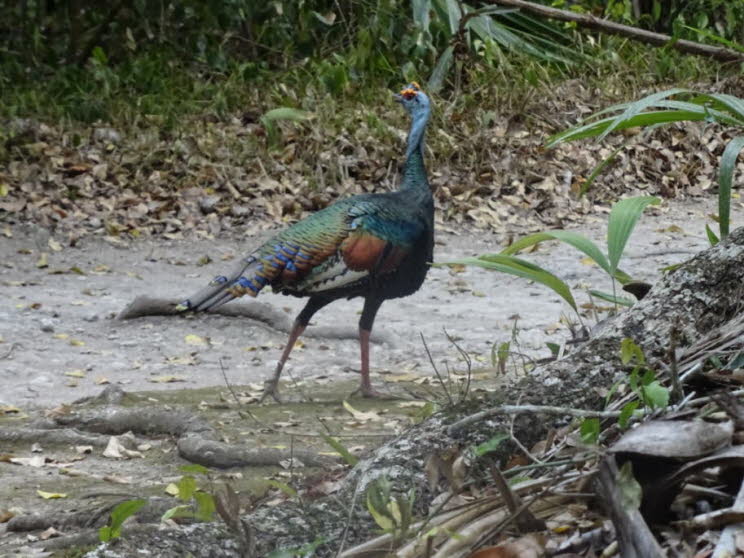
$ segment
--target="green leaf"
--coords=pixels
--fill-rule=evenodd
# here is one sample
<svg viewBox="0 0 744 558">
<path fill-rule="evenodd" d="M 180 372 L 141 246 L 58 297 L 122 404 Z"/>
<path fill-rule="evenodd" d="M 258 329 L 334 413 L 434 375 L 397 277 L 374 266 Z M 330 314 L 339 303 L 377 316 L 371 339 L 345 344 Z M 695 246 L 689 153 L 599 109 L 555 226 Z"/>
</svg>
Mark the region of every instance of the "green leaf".
<svg viewBox="0 0 744 558">
<path fill-rule="evenodd" d="M 686 121 L 705 121 L 708 115 L 700 108 L 694 111 L 680 110 L 666 110 L 645 112 L 617 125 L 615 129 L 617 131 L 637 127 L 644 127 Z M 613 116 L 597 121 L 593 121 L 564 131 L 549 137 L 546 142 L 546 148 L 551 148 L 562 142 L 570 141 L 599 136 L 616 120 Z"/>
<path fill-rule="evenodd" d="M 652 196 L 643 196 L 623 199 L 615 203 L 611 210 L 608 225 L 607 241 L 608 247 L 608 255 L 610 270 L 610 275 L 614 276 L 628 240 L 634 228 L 644 209 L 649 205 L 656 205 L 660 204 L 660 199 Z"/>
<path fill-rule="evenodd" d="M 712 230 L 708 224 L 706 224 L 705 227 L 706 235 L 709 242 L 711 246 L 715 246 L 720 240 L 713 230 Z"/>
<path fill-rule="evenodd" d="M 480 457 L 486 454 L 491 452 L 496 451 L 503 441 L 510 438 L 510 435 L 506 433 L 500 433 L 495 436 L 487 441 L 475 447 L 474 452 L 476 456 Z"/>
<path fill-rule="evenodd" d="M 289 497 L 294 499 L 298 497 L 297 491 L 286 483 L 274 479 L 270 479 L 266 481 L 268 485 L 279 490 Z"/>
<path fill-rule="evenodd" d="M 622 338 L 621 345 L 621 362 L 626 365 L 630 363 L 634 358 L 638 364 L 645 364 L 645 357 L 641 348 L 630 338 Z"/>
<path fill-rule="evenodd" d="M 433 70 L 428 82 L 428 88 L 431 93 L 435 93 L 440 90 L 453 62 L 454 46 L 448 46 L 441 54 Z"/>
<path fill-rule="evenodd" d="M 524 249 L 544 241 L 554 239 L 568 244 L 586 255 L 590 258 L 601 268 L 609 274 L 611 274 L 609 262 L 605 256 L 596 244 L 582 235 L 571 231 L 557 230 L 532 234 L 522 238 L 513 243 L 500 253 L 507 255 L 515 254 Z"/>
<path fill-rule="evenodd" d="M 433 402 L 428 401 L 422 406 L 415 410 L 411 415 L 414 423 L 418 424 L 422 422 L 432 415 L 435 412 L 436 408 Z"/>
<path fill-rule="evenodd" d="M 589 292 L 592 296 L 611 303 L 622 306 L 631 307 L 636 303 L 632 299 L 625 297 L 615 295 L 596 290 L 589 290 Z"/>
<path fill-rule="evenodd" d="M 413 22 L 422 29 L 422 31 L 428 32 L 430 23 L 431 0 L 412 0 Z"/>
<path fill-rule="evenodd" d="M 721 157 L 719 172 L 719 222 L 720 238 L 723 239 L 729 234 L 730 218 L 731 192 L 734 172 L 738 156 L 744 146 L 744 136 L 739 136 L 732 139 L 727 145 Z"/>
<path fill-rule="evenodd" d="M 467 258 L 437 265 L 449 265 L 454 264 L 471 265 L 502 272 L 535 281 L 548 287 L 562 298 L 577 312 L 577 305 L 567 284 L 551 273 L 528 261 L 512 256 L 501 254 L 481 255 L 477 258 Z"/>
<path fill-rule="evenodd" d="M 656 380 L 654 380 L 641 388 L 643 392 L 647 404 L 653 408 L 658 409 L 666 408 L 669 402 L 669 390 L 663 386 Z"/>
<path fill-rule="evenodd" d="M 614 119 L 602 133 L 599 139 L 603 139 L 611 132 L 617 128 L 621 124 L 629 121 L 649 107 L 654 106 L 659 100 L 690 91 L 680 88 L 671 89 L 655 93 L 647 96 L 634 102 L 628 104 L 625 110 Z"/>
<path fill-rule="evenodd" d="M 635 411 L 639 405 L 639 401 L 635 400 L 637 401 L 632 401 L 624 405 L 618 418 L 618 425 L 623 429 L 627 427 L 630 419 Z"/>
<path fill-rule="evenodd" d="M 579 198 L 583 197 L 599 175 L 608 165 L 614 161 L 620 151 L 624 149 L 633 138 L 632 137 L 627 139 L 610 153 L 609 155 L 596 165 L 586 180 L 581 186 L 579 193 Z"/>
<path fill-rule="evenodd" d="M 580 428 L 580 433 L 581 439 L 584 444 L 592 445 L 596 444 L 599 438 L 600 430 L 600 422 L 598 418 L 587 418 L 582 421 Z"/>
<path fill-rule="evenodd" d="M 211 521 L 216 510 L 215 500 L 212 494 L 202 491 L 198 491 L 194 493 L 194 499 L 196 502 L 196 509 L 195 518 L 203 522 Z"/>
<path fill-rule="evenodd" d="M 109 525 L 99 528 L 99 541 L 106 542 L 121 535 L 121 528 L 126 519 L 133 515 L 146 504 L 146 500 L 142 499 L 136 499 L 123 502 L 114 507 L 110 515 Z"/>
<path fill-rule="evenodd" d="M 196 480 L 193 476 L 189 475 L 184 475 L 176 484 L 178 491 L 178 498 L 183 501 L 189 501 L 193 495 L 197 488 Z"/>
<path fill-rule="evenodd" d="M 161 521 L 166 521 L 170 519 L 177 518 L 186 517 L 190 518 L 194 517 L 194 513 L 192 509 L 191 505 L 184 504 L 170 508 L 161 516 Z"/>
<path fill-rule="evenodd" d="M 335 438 L 325 434 L 321 433 L 320 435 L 324 441 L 336 451 L 342 458 L 347 464 L 353 467 L 358 463 L 359 459 L 348 451 L 348 449 Z"/>
<path fill-rule="evenodd" d="M 632 463 L 629 459 L 623 465 L 618 472 L 617 481 L 617 485 L 620 491 L 621 499 L 621 505 L 627 510 L 639 509 L 642 496 L 642 487 L 633 476 Z"/>
<path fill-rule="evenodd" d="M 99 529 L 99 542 L 107 542 L 114 538 L 112 528 L 109 526 L 104 526 Z"/>
<path fill-rule="evenodd" d="M 390 532 L 394 529 L 394 525 L 393 519 L 376 508 L 374 504 L 374 499 L 370 495 L 368 490 L 367 499 L 367 507 L 374 520 L 381 529 L 386 532 Z"/>
<path fill-rule="evenodd" d="M 189 473 L 207 475 L 211 472 L 208 468 L 198 464 L 189 464 L 185 465 L 179 467 L 179 471 L 185 473 Z"/>
<path fill-rule="evenodd" d="M 297 122 L 304 121 L 314 118 L 313 114 L 307 111 L 302 110 L 289 107 L 280 107 L 268 111 L 261 116 L 261 121 L 265 123 L 267 122 L 284 121 L 290 121 Z"/>
</svg>

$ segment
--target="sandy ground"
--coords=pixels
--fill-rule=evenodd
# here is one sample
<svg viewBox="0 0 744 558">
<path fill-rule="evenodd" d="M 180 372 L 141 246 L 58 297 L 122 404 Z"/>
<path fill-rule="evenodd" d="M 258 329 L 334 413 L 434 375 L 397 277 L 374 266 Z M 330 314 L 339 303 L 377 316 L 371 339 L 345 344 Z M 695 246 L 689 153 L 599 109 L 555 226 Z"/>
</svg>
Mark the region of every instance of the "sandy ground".
<svg viewBox="0 0 744 558">
<path fill-rule="evenodd" d="M 245 318 L 203 315 L 188 319 L 180 317 L 152 317 L 120 322 L 112 318 L 138 294 L 175 299 L 190 294 L 231 264 L 221 257 L 247 253 L 260 238 L 176 241 L 156 239 L 117 244 L 91 237 L 76 247 L 50 251 L 47 233 L 29 225 L 9 229 L 13 237 L 0 236 L 0 386 L 0 404 L 23 407 L 48 406 L 100 392 L 103 382 L 118 383 L 127 391 L 200 387 L 223 384 L 220 359 L 231 382 L 238 384 L 261 381 L 272 373 L 286 334 Z M 431 374 L 431 368 L 419 335 L 424 334 L 435 362 L 458 363 L 457 352 L 445 336 L 444 329 L 481 363 L 489 364 L 492 344 L 510 340 L 516 319 L 521 352 L 546 357 L 545 341 L 561 342 L 569 332 L 558 320 L 572 311 L 550 290 L 517 278 L 473 268 L 460 273 L 432 268 L 422 289 L 412 296 L 383 304 L 374 328 L 380 340 L 372 349 L 373 382 L 380 385 L 386 371 Z M 635 277 L 653 282 L 663 267 L 685 260 L 707 245 L 704 232 L 706 214 L 715 213 L 715 199 L 672 202 L 646 212 L 631 240 L 621 267 Z M 308 336 L 289 362 L 286 372 L 295 378 L 318 375 L 349 378 L 358 368 L 358 346 L 356 340 Z M 611 289 L 608 279 L 570 247 L 551 242 L 525 257 L 555 272 L 570 284 L 579 303 L 589 302 L 585 288 Z M 503 239 L 484 233 L 453 234 L 439 233 L 434 258 L 439 261 L 500 250 Z M 316 315 L 314 324 L 342 326 L 355 333 L 362 300 L 336 302 Z M 291 319 L 304 301 L 268 293 L 259 299 L 285 311 Z M 606 215 L 600 215 L 577 229 L 604 246 Z M 49 252 L 48 267 L 37 267 L 41 250 Z M 197 263 L 207 253 L 214 262 L 201 266 Z M 590 326 L 595 317 L 586 314 Z"/>
</svg>

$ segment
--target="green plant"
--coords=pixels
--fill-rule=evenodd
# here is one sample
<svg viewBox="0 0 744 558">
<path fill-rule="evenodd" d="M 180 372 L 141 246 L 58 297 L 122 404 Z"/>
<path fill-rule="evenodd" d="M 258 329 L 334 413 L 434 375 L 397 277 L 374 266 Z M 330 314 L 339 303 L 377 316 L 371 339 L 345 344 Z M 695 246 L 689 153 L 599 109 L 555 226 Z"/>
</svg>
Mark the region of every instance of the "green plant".
<svg viewBox="0 0 744 558">
<path fill-rule="evenodd" d="M 122 502 L 113 508 L 110 515 L 109 524 L 99 529 L 99 540 L 102 542 L 107 542 L 113 539 L 120 537 L 123 524 L 125 520 L 132 516 L 146 504 L 146 500 L 139 499 Z"/>
<path fill-rule="evenodd" d="M 643 405 L 651 409 L 658 409 L 666 407 L 669 401 L 669 390 L 659 382 L 654 371 L 647 367 L 642 349 L 631 338 L 624 338 L 621 342 L 621 362 L 625 365 L 633 365 L 628 380 L 629 386 Z"/>
<path fill-rule="evenodd" d="M 173 507 L 166 511 L 161 518 L 163 521 L 176 518 L 190 518 L 205 522 L 212 520 L 216 509 L 214 495 L 198 487 L 197 479 L 190 473 L 209 476 L 209 469 L 195 463 L 178 468 L 185 473 L 176 483 L 169 484 L 166 491 L 185 503 Z"/>
<path fill-rule="evenodd" d="M 313 541 L 296 548 L 292 548 L 278 549 L 271 552 L 266 558 L 310 558 L 315 555 L 315 551 L 327 541 L 324 537 L 318 537 Z"/>
<path fill-rule="evenodd" d="M 321 433 L 320 435 L 324 441 L 336 451 L 349 466 L 353 467 L 359 462 L 359 458 L 354 455 L 337 439 L 328 435 Z"/>
<path fill-rule="evenodd" d="M 633 127 L 655 127 L 659 125 L 688 121 L 698 121 L 744 127 L 744 99 L 725 94 L 708 94 L 680 88 L 674 88 L 649 95 L 633 102 L 611 106 L 590 116 L 577 126 L 554 135 L 548 141 L 548 147 L 552 147 L 562 142 L 591 137 L 605 138 L 610 133 Z M 729 234 L 730 226 L 731 191 L 736 160 L 744 145 L 744 136 L 737 136 L 730 140 L 726 146 L 721 157 L 718 177 L 719 187 L 719 212 L 716 219 L 719 225 L 718 236 L 706 224 L 706 234 L 713 245 Z"/>
<path fill-rule="evenodd" d="M 591 289 L 590 294 L 619 305 L 630 306 L 633 301 L 616 295 L 615 282 L 623 284 L 631 281 L 631 277 L 618 267 L 628 241 L 644 209 L 648 206 L 660 203 L 658 198 L 645 196 L 624 199 L 615 203 L 610 213 L 607 236 L 607 255 L 592 241 L 580 234 L 570 231 L 558 230 L 532 234 L 518 240 L 498 254 L 489 254 L 447 262 L 440 265 L 470 265 L 498 271 L 525 278 L 542 284 L 550 288 L 570 305 L 578 315 L 578 308 L 570 289 L 566 283 L 550 272 L 534 264 L 515 256 L 518 252 L 547 240 L 558 240 L 572 246 L 586 255 L 608 274 L 612 281 L 613 291 L 612 295 Z"/>
<path fill-rule="evenodd" d="M 368 485 L 366 497 L 367 508 L 375 521 L 384 533 L 390 533 L 393 537 L 394 543 L 404 540 L 407 536 L 413 521 L 413 506 L 415 499 L 415 489 L 411 488 L 406 494 L 392 493 L 392 487 L 388 477 L 382 476 Z"/>
<path fill-rule="evenodd" d="M 268 111 L 261 116 L 260 120 L 266 130 L 268 142 L 270 146 L 276 146 L 280 137 L 280 132 L 277 123 L 282 121 L 297 122 L 303 122 L 312 119 L 313 115 L 306 111 L 288 107 L 280 107 Z"/>
</svg>

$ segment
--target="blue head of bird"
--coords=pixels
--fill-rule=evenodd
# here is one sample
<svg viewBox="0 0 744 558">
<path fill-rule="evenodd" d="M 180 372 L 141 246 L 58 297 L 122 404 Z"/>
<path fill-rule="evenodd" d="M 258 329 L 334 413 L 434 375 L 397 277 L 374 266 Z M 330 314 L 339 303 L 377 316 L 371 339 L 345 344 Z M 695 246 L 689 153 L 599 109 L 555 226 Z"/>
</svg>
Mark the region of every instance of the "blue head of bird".
<svg viewBox="0 0 744 558">
<path fill-rule="evenodd" d="M 401 104 L 414 119 L 418 116 L 428 115 L 430 108 L 430 102 L 428 96 L 424 93 L 416 82 L 411 82 L 402 89 L 400 93 L 394 95 L 394 99 Z"/>
</svg>

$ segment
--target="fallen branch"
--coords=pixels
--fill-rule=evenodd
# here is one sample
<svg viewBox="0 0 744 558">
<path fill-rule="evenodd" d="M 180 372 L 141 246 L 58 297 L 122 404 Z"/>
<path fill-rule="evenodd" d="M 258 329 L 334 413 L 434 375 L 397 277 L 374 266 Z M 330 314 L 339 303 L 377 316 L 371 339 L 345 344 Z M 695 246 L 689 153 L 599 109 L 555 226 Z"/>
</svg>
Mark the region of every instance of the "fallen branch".
<svg viewBox="0 0 744 558">
<path fill-rule="evenodd" d="M 607 33 L 630 38 L 637 41 L 656 46 L 669 46 L 683 53 L 707 56 L 723 62 L 739 62 L 744 61 L 744 53 L 723 47 L 712 46 L 682 39 L 675 39 L 671 36 L 617 23 L 585 14 L 554 8 L 522 0 L 486 0 L 487 3 L 516 7 L 520 9 L 540 16 L 563 21 L 572 22 L 584 27 Z"/>
<path fill-rule="evenodd" d="M 208 312 L 208 314 L 251 319 L 262 323 L 271 328 L 284 333 L 289 333 L 291 326 L 291 321 L 287 315 L 268 304 L 256 301 L 251 301 L 238 304 L 225 305 Z M 180 315 L 185 316 L 189 314 L 175 309 L 180 300 L 155 298 L 147 296 L 138 296 L 131 302 L 116 316 L 116 320 L 127 320 L 151 316 L 173 316 Z M 354 340 L 358 339 L 358 329 L 336 326 L 319 326 L 310 328 L 302 335 L 311 338 L 348 339 Z M 382 332 L 373 332 L 369 341 L 376 343 L 386 343 L 395 347 L 395 341 L 393 337 Z"/>
<path fill-rule="evenodd" d="M 104 447 L 108 444 L 109 436 L 93 434 L 83 433 L 71 428 L 59 429 L 47 429 L 28 427 L 20 427 L 18 428 L 0 428 L 0 442 L 12 443 L 23 442 L 33 442 L 45 444 L 70 445 L 92 446 L 97 447 Z"/>
<path fill-rule="evenodd" d="M 311 451 L 295 449 L 255 448 L 251 449 L 194 436 L 187 436 L 179 439 L 178 444 L 179 455 L 188 461 L 209 467 L 222 468 L 245 466 L 276 466 L 291 460 L 296 460 L 307 466 L 322 467 L 339 462 L 330 456 L 323 456 Z M 295 467 L 300 466 L 296 462 Z"/>
<path fill-rule="evenodd" d="M 625 558 L 662 558 L 666 555 L 654 537 L 638 509 L 630 509 L 623 501 L 623 497 L 617 482 L 618 471 L 614 456 L 609 455 L 605 458 L 600 466 L 598 477 L 595 481 L 597 492 L 605 506 L 614 525 L 619 538 L 621 554 Z"/>
<path fill-rule="evenodd" d="M 535 405 L 527 404 L 525 405 L 504 405 L 484 410 L 464 418 L 450 425 L 448 429 L 448 435 L 454 436 L 465 427 L 489 417 L 502 414 L 508 415 L 524 413 L 536 413 L 567 416 L 565 415 L 581 418 L 616 418 L 620 416 L 620 411 L 597 411 L 545 405 Z"/>
</svg>

